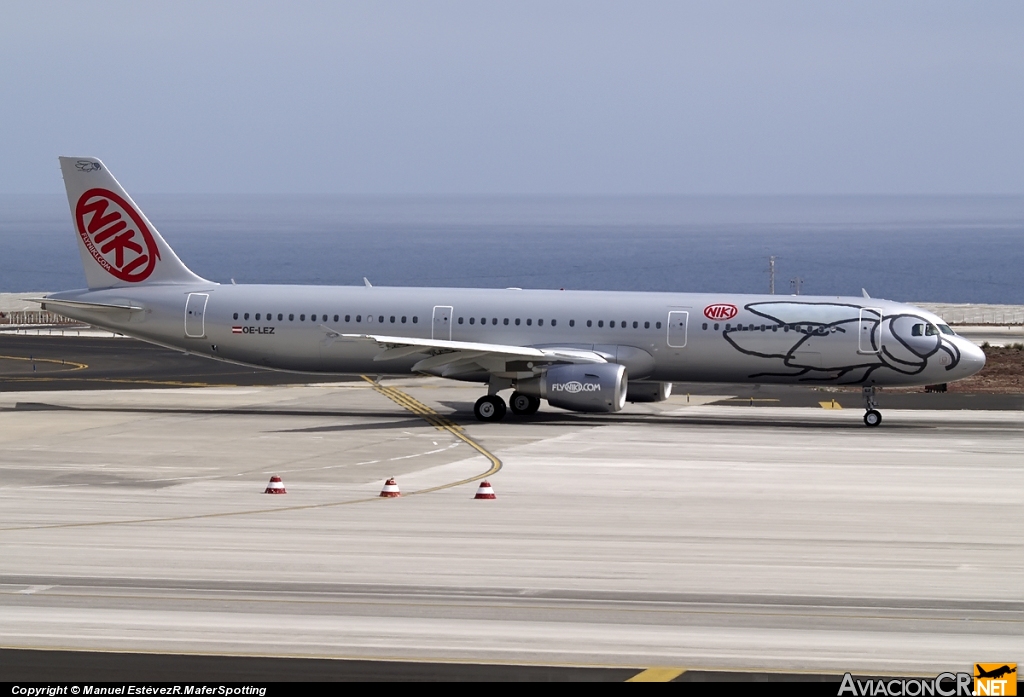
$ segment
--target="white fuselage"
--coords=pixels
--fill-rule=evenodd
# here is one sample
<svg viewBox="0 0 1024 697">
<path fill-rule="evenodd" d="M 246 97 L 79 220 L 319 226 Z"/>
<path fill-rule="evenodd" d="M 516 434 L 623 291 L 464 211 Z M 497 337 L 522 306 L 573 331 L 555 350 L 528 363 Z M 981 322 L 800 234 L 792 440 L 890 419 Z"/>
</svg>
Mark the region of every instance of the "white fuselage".
<svg viewBox="0 0 1024 697">
<path fill-rule="evenodd" d="M 627 367 L 629 380 L 906 386 L 948 382 L 973 374 L 984 365 L 984 354 L 970 342 L 952 333 L 937 316 L 915 307 L 871 298 L 497 289 L 227 285 L 206 283 L 193 285 L 163 284 L 58 293 L 49 298 L 112 306 L 131 306 L 133 310 L 94 310 L 87 306 L 60 306 L 59 312 L 132 337 L 217 359 L 282 370 L 342 374 L 406 375 L 428 354 L 411 350 L 393 358 L 382 355 L 381 345 L 355 339 L 356 334 L 533 347 L 554 347 L 592 351 Z M 453 372 L 433 372 L 457 379 L 485 382 L 494 374 L 525 377 L 533 367 L 518 359 L 496 369 L 492 358 L 486 369 L 469 361 Z"/>
</svg>

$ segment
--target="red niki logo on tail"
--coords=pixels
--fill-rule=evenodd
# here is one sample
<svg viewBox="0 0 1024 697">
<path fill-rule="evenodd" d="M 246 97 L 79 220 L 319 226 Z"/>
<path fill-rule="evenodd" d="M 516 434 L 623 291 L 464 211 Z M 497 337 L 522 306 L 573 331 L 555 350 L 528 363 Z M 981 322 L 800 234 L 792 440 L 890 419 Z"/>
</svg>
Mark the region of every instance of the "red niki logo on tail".
<svg viewBox="0 0 1024 697">
<path fill-rule="evenodd" d="M 106 189 L 95 188 L 87 191 L 79 198 L 76 208 L 76 220 L 78 231 L 86 247 L 95 259 L 108 273 L 125 282 L 135 283 L 143 281 L 151 275 L 160 257 L 156 242 L 140 214 L 120 196 Z"/>
</svg>

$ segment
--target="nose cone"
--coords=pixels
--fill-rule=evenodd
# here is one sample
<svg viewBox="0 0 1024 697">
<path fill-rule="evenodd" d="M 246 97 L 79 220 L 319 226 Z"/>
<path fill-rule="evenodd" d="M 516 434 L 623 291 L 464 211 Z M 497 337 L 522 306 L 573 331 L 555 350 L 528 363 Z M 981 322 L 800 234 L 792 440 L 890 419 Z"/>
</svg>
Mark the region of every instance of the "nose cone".
<svg viewBox="0 0 1024 697">
<path fill-rule="evenodd" d="M 970 342 L 965 341 L 960 347 L 961 355 L 960 367 L 963 372 L 962 377 L 967 377 L 975 374 L 982 370 L 986 363 L 986 357 L 981 348 Z"/>
</svg>

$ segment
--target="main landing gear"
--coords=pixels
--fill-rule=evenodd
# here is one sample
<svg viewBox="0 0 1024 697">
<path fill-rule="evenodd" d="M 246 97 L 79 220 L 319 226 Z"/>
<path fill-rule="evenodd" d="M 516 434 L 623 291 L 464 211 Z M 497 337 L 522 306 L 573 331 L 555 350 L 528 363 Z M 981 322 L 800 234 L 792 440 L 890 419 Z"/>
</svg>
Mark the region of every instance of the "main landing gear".
<svg viewBox="0 0 1024 697">
<path fill-rule="evenodd" d="M 506 404 L 500 396 L 495 394 L 482 397 L 475 403 L 474 412 L 477 419 L 483 422 L 496 422 L 502 420 L 506 414 Z M 541 398 L 514 391 L 510 398 L 508 407 L 516 416 L 528 416 L 537 412 L 540 405 Z"/>
<path fill-rule="evenodd" d="M 509 405 L 513 414 L 521 416 L 526 416 L 534 414 L 538 411 L 540 404 L 541 398 L 519 392 L 513 392 L 510 398 Z"/>
<path fill-rule="evenodd" d="M 877 403 L 875 399 L 876 391 L 875 386 L 864 386 L 862 391 L 865 402 L 865 406 L 867 410 L 864 416 L 864 422 L 869 427 L 876 427 L 882 423 L 882 415 L 877 409 Z"/>
<path fill-rule="evenodd" d="M 478 399 L 474 406 L 474 413 L 477 419 L 483 422 L 496 422 L 502 420 L 506 413 L 506 405 L 503 399 L 497 395 L 487 395 Z"/>
</svg>

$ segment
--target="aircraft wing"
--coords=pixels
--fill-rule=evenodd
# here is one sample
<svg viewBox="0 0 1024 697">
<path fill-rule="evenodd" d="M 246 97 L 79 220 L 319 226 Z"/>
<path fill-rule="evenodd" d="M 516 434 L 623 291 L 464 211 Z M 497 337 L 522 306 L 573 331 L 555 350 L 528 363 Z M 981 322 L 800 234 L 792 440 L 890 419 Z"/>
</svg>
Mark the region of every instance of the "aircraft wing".
<svg viewBox="0 0 1024 697">
<path fill-rule="evenodd" d="M 473 363 L 490 372 L 505 372 L 507 361 L 523 360 L 539 364 L 556 363 L 606 363 L 606 358 L 596 352 L 569 348 L 541 348 L 473 342 L 427 339 L 369 334 L 352 334 L 338 333 L 325 327 L 329 332 L 328 337 L 344 340 L 374 342 L 384 350 L 375 357 L 374 361 L 385 361 L 417 354 L 429 354 L 413 366 L 413 370 L 420 372 L 436 372 L 447 373 L 466 368 Z"/>
</svg>

